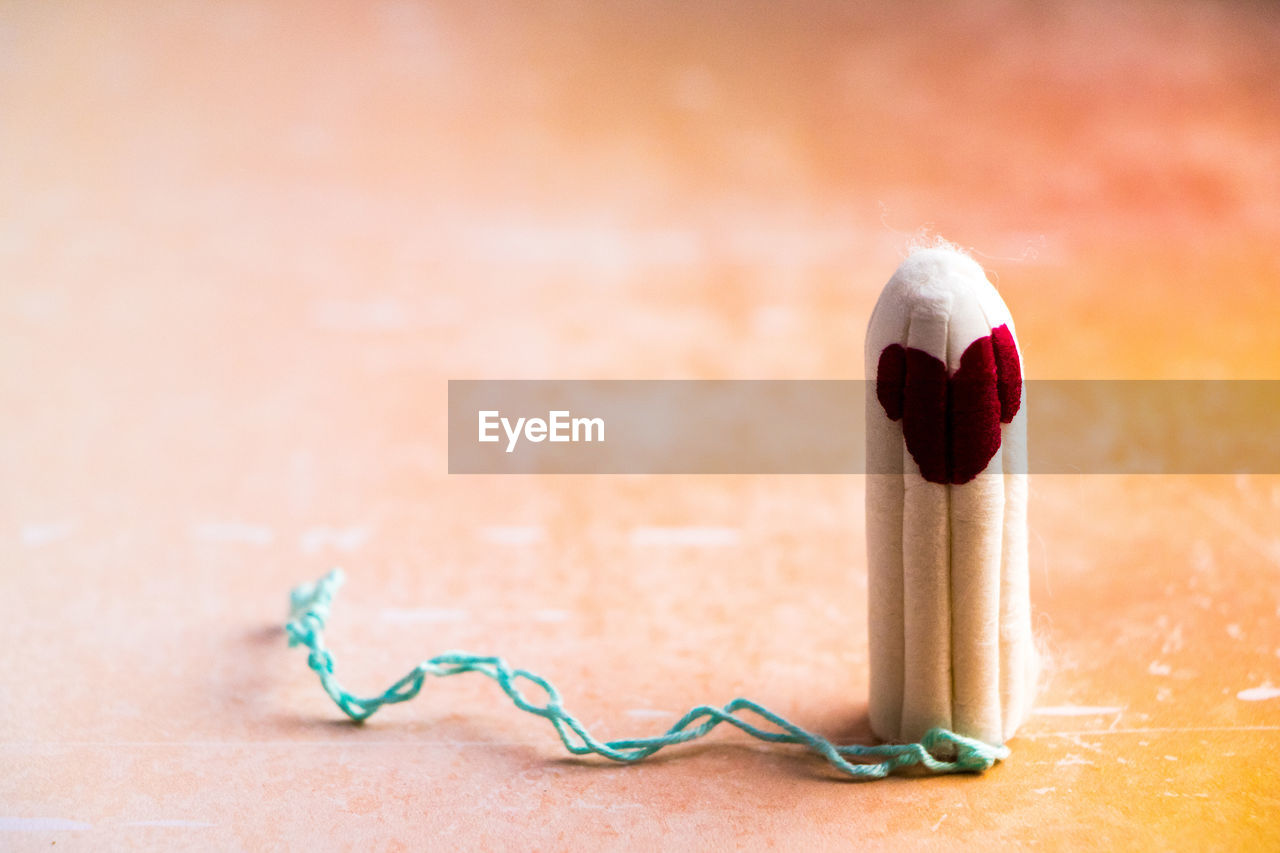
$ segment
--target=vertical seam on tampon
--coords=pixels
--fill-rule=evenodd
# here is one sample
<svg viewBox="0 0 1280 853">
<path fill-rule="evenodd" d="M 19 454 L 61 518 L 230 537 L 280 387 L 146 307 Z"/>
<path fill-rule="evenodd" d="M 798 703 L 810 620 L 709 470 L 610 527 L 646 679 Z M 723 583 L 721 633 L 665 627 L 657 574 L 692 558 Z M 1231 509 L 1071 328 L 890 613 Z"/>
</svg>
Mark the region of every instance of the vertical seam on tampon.
<svg viewBox="0 0 1280 853">
<path fill-rule="evenodd" d="M 901 609 L 897 632 L 900 652 L 899 683 L 899 695 L 896 733 L 898 741 L 903 739 L 906 715 L 907 660 L 906 639 L 906 489 L 906 472 L 905 417 L 902 421 L 903 442 L 899 452 L 897 468 L 901 469 L 898 477 L 901 494 L 899 500 L 900 508 L 898 569 L 897 576 Z M 900 335 L 901 344 L 905 349 L 909 344 L 913 313 L 907 310 L 905 325 Z"/>
<path fill-rule="evenodd" d="M 1009 505 L 1008 482 L 1006 471 L 1006 446 L 1004 433 L 1006 425 L 999 420 L 996 427 L 1000 432 L 1000 442 L 998 450 L 1001 460 L 1000 469 L 1002 493 L 1002 502 L 999 522 L 1001 537 L 998 553 L 999 563 L 999 573 L 996 585 L 996 625 L 995 648 L 996 671 L 995 678 L 996 691 L 997 733 L 1003 743 L 1006 724 L 1003 688 L 1005 669 L 1003 634 L 1003 596 L 1006 567 L 1005 554 L 1005 544 L 1007 533 L 1006 517 Z M 983 301 L 979 298 L 978 305 L 988 335 L 992 335 L 994 327 Z M 995 360 L 993 335 L 993 365 L 997 384 L 999 380 L 998 365 Z"/>
<path fill-rule="evenodd" d="M 952 561 L 952 533 L 953 529 L 952 510 L 951 460 L 947 458 L 951 447 L 950 424 L 951 401 L 950 332 L 952 313 L 955 309 L 954 299 L 945 314 L 942 358 L 946 383 L 944 419 L 944 464 L 948 481 L 944 486 L 946 501 L 947 535 L 946 548 L 946 602 L 948 652 L 947 656 L 949 681 L 946 726 L 952 729 L 955 725 L 955 672 L 956 664 L 954 631 Z"/>
</svg>

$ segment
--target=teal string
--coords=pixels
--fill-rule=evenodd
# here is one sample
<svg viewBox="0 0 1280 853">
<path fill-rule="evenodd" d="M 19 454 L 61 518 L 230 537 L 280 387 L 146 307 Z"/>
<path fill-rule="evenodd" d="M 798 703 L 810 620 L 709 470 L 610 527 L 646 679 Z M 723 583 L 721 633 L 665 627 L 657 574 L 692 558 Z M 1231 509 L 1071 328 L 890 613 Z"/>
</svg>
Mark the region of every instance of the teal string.
<svg viewBox="0 0 1280 853">
<path fill-rule="evenodd" d="M 620 763 L 637 763 L 665 747 L 699 739 L 724 722 L 764 742 L 801 745 L 825 758 L 836 769 L 856 779 L 880 779 L 895 771 L 916 766 L 938 774 L 984 771 L 1008 756 L 1009 750 L 938 728 L 931 729 L 918 743 L 898 745 L 835 745 L 821 736 L 807 731 L 755 702 L 737 697 L 722 708 L 704 705 L 693 708 L 662 735 L 602 742 L 590 734 L 582 723 L 565 709 L 559 691 L 545 679 L 524 669 L 513 669 L 500 658 L 455 651 L 438 655 L 421 663 L 377 697 L 360 698 L 343 689 L 337 682 L 333 657 L 325 645 L 323 636 L 334 597 L 345 576 L 336 568 L 314 583 L 300 585 L 291 592 L 291 615 L 286 627 L 290 646 L 304 645 L 309 651 L 308 664 L 318 676 L 325 691 L 347 716 L 360 723 L 385 705 L 408 701 L 421 691 L 427 676 L 443 677 L 475 671 L 494 680 L 519 709 L 549 720 L 566 749 L 574 755 L 596 754 Z M 537 687 L 546 695 L 544 705 L 531 701 L 520 689 L 521 681 Z M 777 731 L 761 728 L 738 715 L 746 711 L 775 726 Z"/>
</svg>

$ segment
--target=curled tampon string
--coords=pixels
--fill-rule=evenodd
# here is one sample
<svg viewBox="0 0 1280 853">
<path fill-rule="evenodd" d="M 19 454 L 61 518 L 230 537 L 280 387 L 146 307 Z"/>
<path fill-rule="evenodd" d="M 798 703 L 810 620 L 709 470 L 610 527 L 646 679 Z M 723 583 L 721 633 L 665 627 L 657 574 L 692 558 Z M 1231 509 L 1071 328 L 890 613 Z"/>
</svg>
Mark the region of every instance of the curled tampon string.
<svg viewBox="0 0 1280 853">
<path fill-rule="evenodd" d="M 377 697 L 357 697 L 340 686 L 334 673 L 334 659 L 324 643 L 324 632 L 335 596 L 345 576 L 336 568 L 316 582 L 298 586 L 291 592 L 291 615 L 286 627 L 290 646 L 303 645 L 309 650 L 308 665 L 318 676 L 325 691 L 346 715 L 360 723 L 385 705 L 411 700 L 421 691 L 427 676 L 442 677 L 475 671 L 495 681 L 519 709 L 544 718 L 552 724 L 565 748 L 574 755 L 596 754 L 620 763 L 636 763 L 665 747 L 702 738 L 723 722 L 765 742 L 801 745 L 822 756 L 836 769 L 856 779 L 880 779 L 897 770 L 918 766 L 938 774 L 984 771 L 1010 754 L 1005 746 L 992 745 L 939 728 L 930 729 L 918 743 L 869 746 L 855 744 L 838 746 L 818 734 L 811 733 L 754 702 L 738 697 L 722 708 L 704 705 L 693 708 L 662 735 L 602 742 L 590 734 L 582 723 L 566 710 L 558 690 L 544 678 L 522 669 L 513 669 L 501 658 L 456 651 L 443 653 L 421 663 Z M 546 698 L 543 705 L 529 699 L 521 689 L 521 681 L 540 689 Z M 738 715 L 743 712 L 753 714 L 778 730 L 763 729 Z"/>
</svg>

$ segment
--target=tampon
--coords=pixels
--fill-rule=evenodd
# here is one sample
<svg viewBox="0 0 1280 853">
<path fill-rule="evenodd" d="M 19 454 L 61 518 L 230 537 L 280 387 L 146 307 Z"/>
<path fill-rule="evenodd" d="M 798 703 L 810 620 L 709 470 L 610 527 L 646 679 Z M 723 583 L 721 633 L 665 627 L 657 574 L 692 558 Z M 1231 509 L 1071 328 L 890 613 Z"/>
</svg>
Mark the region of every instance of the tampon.
<svg viewBox="0 0 1280 853">
<path fill-rule="evenodd" d="M 1039 667 L 1031 630 L 1028 573 L 1026 431 L 1020 347 L 1009 310 L 976 261 L 949 246 L 914 250 L 888 281 L 873 312 L 866 339 L 867 541 L 869 582 L 870 720 L 874 733 L 884 741 L 912 742 L 936 725 L 995 745 L 1009 740 L 1030 711 Z"/>
</svg>

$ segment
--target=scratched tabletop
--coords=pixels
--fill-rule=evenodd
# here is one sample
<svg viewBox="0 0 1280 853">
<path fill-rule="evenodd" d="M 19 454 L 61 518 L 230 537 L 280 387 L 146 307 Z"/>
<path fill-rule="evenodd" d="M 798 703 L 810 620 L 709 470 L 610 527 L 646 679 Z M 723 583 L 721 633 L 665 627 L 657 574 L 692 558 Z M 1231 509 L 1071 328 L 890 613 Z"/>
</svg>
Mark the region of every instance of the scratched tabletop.
<svg viewBox="0 0 1280 853">
<path fill-rule="evenodd" d="M 658 734 L 693 705 L 746 696 L 835 741 L 869 743 L 863 479 L 857 476 L 449 476 L 445 411 L 448 379 L 861 379 L 863 334 L 875 299 L 913 237 L 940 234 L 974 251 L 1012 309 L 1031 379 L 1280 379 L 1280 8 L 1260 3 L 691 4 L 664 2 L 3 4 L 0 37 L 0 848 L 781 849 L 1032 844 L 1047 848 L 1277 849 L 1280 827 L 1280 475 L 1032 475 L 1033 625 L 1046 659 L 1037 710 L 1010 744 L 1011 757 L 983 775 L 851 782 L 803 751 L 723 731 L 634 767 L 567 757 L 547 722 L 519 712 L 479 675 L 431 682 L 421 697 L 354 726 L 339 714 L 282 631 L 290 588 L 341 564 L 348 574 L 328 635 L 346 688 L 379 692 L 420 660 L 453 648 L 498 655 L 551 679 L 573 712 L 604 739 Z"/>
</svg>

